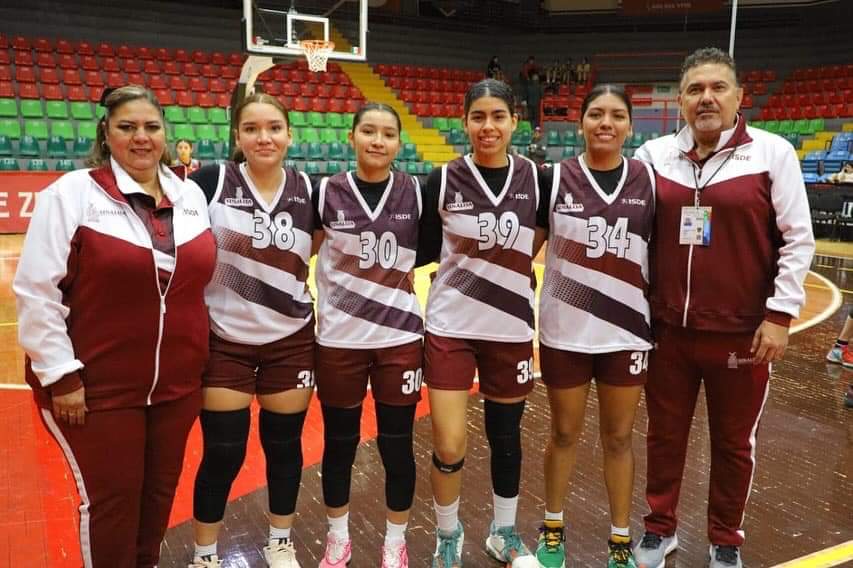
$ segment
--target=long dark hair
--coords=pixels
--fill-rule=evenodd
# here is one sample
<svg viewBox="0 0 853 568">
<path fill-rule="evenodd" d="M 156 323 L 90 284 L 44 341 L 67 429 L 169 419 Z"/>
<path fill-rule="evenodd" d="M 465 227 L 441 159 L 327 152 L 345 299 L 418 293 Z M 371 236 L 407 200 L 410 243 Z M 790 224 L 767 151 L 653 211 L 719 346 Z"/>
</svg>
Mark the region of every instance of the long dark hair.
<svg viewBox="0 0 853 568">
<path fill-rule="evenodd" d="M 628 113 L 629 120 L 632 120 L 632 104 L 630 98 L 622 87 L 611 84 L 598 84 L 593 87 L 583 100 L 581 107 L 581 117 L 583 117 L 593 101 L 599 97 L 607 94 L 611 94 L 617 97 L 626 105 Z"/>
<path fill-rule="evenodd" d="M 402 131 L 402 126 L 400 116 L 394 108 L 387 104 L 375 102 L 367 102 L 358 109 L 353 118 L 352 129 L 354 133 L 356 128 L 361 121 L 364 114 L 370 111 L 375 111 L 386 112 L 392 114 L 396 121 L 398 129 L 398 136 Z"/>
<path fill-rule="evenodd" d="M 494 97 L 503 100 L 507 105 L 510 114 L 515 114 L 515 97 L 514 93 L 509 85 L 496 79 L 486 78 L 474 84 L 467 90 L 464 100 L 464 113 L 467 116 L 471 106 L 475 101 L 483 97 Z"/>
<path fill-rule="evenodd" d="M 287 108 L 276 98 L 270 95 L 260 92 L 256 92 L 243 99 L 236 107 L 233 112 L 232 123 L 236 139 L 236 134 L 238 130 L 243 111 L 250 104 L 255 103 L 268 104 L 279 110 L 284 117 L 287 128 L 290 129 L 289 114 Z M 236 162 L 243 162 L 247 159 L 240 149 L 235 147 L 232 153 L 231 159 Z"/>
<path fill-rule="evenodd" d="M 105 115 L 98 121 L 96 138 L 93 147 L 85 161 L 87 166 L 95 168 L 108 163 L 111 155 L 109 147 L 106 141 L 106 136 L 109 120 L 118 108 L 127 103 L 137 100 L 145 100 L 157 109 L 165 130 L 166 127 L 164 113 L 156 97 L 150 90 L 138 85 L 127 85 L 113 90 L 105 97 L 101 104 L 106 110 Z M 167 166 L 171 165 L 172 160 L 167 144 L 159 162 Z"/>
</svg>

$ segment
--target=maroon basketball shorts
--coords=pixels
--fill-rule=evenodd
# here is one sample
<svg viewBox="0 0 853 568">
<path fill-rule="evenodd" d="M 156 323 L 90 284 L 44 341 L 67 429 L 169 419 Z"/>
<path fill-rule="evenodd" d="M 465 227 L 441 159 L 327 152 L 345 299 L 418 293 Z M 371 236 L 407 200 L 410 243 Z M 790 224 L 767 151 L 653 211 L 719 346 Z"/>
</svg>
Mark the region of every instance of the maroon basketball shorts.
<svg viewBox="0 0 853 568">
<path fill-rule="evenodd" d="M 232 342 L 221 338 L 211 332 L 210 337 L 210 355 L 203 377 L 203 387 L 221 387 L 252 394 L 272 394 L 298 388 L 314 388 L 314 324 L 313 320 L 296 333 L 277 341 L 260 345 L 251 345 Z"/>
<path fill-rule="evenodd" d="M 586 384 L 592 380 L 612 386 L 633 386 L 644 385 L 647 379 L 648 351 L 620 351 L 590 354 L 553 348 L 540 344 L 540 362 L 543 382 L 550 388 L 573 388 Z"/>
<path fill-rule="evenodd" d="M 364 400 L 369 382 L 374 400 L 388 405 L 401 406 L 416 404 L 420 399 L 420 390 L 422 382 L 423 344 L 420 339 L 403 345 L 374 349 L 351 349 L 322 346 L 318 344 L 316 348 L 316 376 L 318 397 L 322 403 L 334 407 L 347 408 L 356 406 Z"/>
<path fill-rule="evenodd" d="M 534 386 L 533 375 L 532 341 L 518 342 L 503 342 L 445 337 L 427 333 L 425 344 L 425 380 L 430 388 L 446 390 L 467 390 L 472 387 L 476 369 L 479 379 L 479 390 L 485 395 L 496 398 L 514 398 L 528 395 Z"/>
</svg>

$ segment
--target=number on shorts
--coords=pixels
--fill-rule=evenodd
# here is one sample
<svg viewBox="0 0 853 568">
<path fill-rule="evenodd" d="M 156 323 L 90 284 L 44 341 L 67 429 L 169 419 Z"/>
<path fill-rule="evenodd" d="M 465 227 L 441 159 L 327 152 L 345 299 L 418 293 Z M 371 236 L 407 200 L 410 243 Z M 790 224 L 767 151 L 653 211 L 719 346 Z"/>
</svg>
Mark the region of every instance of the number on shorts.
<svg viewBox="0 0 853 568">
<path fill-rule="evenodd" d="M 313 388 L 314 384 L 314 372 L 311 370 L 303 370 L 298 372 L 297 378 L 301 381 L 297 384 L 297 388 Z"/>
<path fill-rule="evenodd" d="M 478 219 L 478 223 L 480 231 L 480 236 L 478 246 L 478 250 L 487 250 L 492 248 L 497 245 L 501 245 L 505 249 L 511 249 L 514 245 L 518 237 L 520 229 L 520 223 L 518 217 L 515 212 L 508 211 L 501 214 L 499 219 L 492 212 L 484 212 L 479 214 Z"/>
<path fill-rule="evenodd" d="M 359 264 L 359 268 L 364 269 L 368 269 L 374 266 L 378 262 L 383 269 L 391 269 L 396 263 L 398 250 L 396 236 L 393 232 L 387 231 L 382 233 L 378 240 L 375 233 L 371 231 L 364 231 L 360 235 L 361 250 Z"/>
<path fill-rule="evenodd" d="M 586 254 L 588 258 L 600 258 L 607 252 L 611 252 L 619 258 L 624 258 L 631 243 L 631 239 L 628 233 L 628 218 L 620 217 L 613 226 L 608 226 L 605 218 L 599 216 L 589 217 L 587 224 L 588 233 Z"/>
<path fill-rule="evenodd" d="M 410 395 L 420 391 L 423 379 L 422 367 L 417 369 L 404 371 L 403 375 L 404 383 L 402 386 L 402 393 L 405 395 Z"/>
<path fill-rule="evenodd" d="M 287 212 L 278 212 L 273 219 L 264 211 L 257 209 L 254 212 L 254 226 L 252 238 L 252 247 L 258 249 L 264 249 L 272 245 L 281 250 L 289 250 L 294 247 L 295 239 L 295 234 L 293 228 L 293 220 L 291 214 Z"/>
<path fill-rule="evenodd" d="M 524 384 L 534 379 L 533 372 L 533 357 L 527 360 L 519 361 L 517 365 L 517 370 L 520 372 L 517 376 L 517 380 L 518 384 Z"/>
<path fill-rule="evenodd" d="M 647 370 L 648 366 L 648 352 L 632 352 L 631 357 L 632 363 L 629 367 L 629 372 L 633 375 L 638 375 Z"/>
</svg>

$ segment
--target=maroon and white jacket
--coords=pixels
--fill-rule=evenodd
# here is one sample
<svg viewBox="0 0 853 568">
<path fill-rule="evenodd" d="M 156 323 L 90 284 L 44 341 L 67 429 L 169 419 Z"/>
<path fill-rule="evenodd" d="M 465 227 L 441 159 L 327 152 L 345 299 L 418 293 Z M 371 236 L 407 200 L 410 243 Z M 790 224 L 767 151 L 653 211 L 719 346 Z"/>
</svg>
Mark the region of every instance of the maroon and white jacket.
<svg viewBox="0 0 853 568">
<path fill-rule="evenodd" d="M 701 165 L 694 151 L 694 139 L 688 126 L 676 134 L 647 141 L 634 156 L 651 163 L 656 172 L 657 199 L 656 220 L 651 258 L 651 299 L 652 319 L 676 326 L 718 332 L 753 332 L 765 319 L 785 326 L 798 316 L 805 299 L 803 283 L 814 252 L 814 241 L 806 193 L 796 153 L 790 143 L 775 134 L 748 127 L 740 115 L 736 127 L 723 132 L 715 152 Z M 711 238 L 708 246 L 678 244 L 682 206 L 711 206 Z"/>
<path fill-rule="evenodd" d="M 17 299 L 19 341 L 27 355 L 26 378 L 41 406 L 50 407 L 51 386 L 63 379 L 62 392 L 73 390 L 82 382 L 86 389 L 86 403 L 89 410 L 146 406 L 183 397 L 200 388 L 201 374 L 208 356 L 209 325 L 203 292 L 213 272 L 216 251 L 208 220 L 206 200 L 202 192 L 164 167 L 159 170 L 160 183 L 173 208 L 174 261 L 168 267 L 172 274 L 163 290 L 157 272 L 166 261 L 154 249 L 149 231 L 124 196 L 141 188 L 113 161 L 111 166 L 67 173 L 41 193 L 29 226 L 13 286 Z"/>
</svg>

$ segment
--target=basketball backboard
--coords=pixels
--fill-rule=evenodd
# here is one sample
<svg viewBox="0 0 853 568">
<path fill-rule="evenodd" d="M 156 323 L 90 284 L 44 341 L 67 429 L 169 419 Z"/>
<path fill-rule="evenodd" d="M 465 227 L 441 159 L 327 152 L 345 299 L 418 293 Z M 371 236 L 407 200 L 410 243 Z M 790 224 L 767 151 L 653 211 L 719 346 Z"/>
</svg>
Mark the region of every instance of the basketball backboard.
<svg viewBox="0 0 853 568">
<path fill-rule="evenodd" d="M 299 44 L 301 40 L 324 40 L 334 42 L 335 48 L 329 55 L 329 59 L 360 61 L 366 61 L 367 12 L 368 0 L 243 0 L 244 48 L 250 54 L 272 56 L 302 56 L 303 52 Z"/>
</svg>

